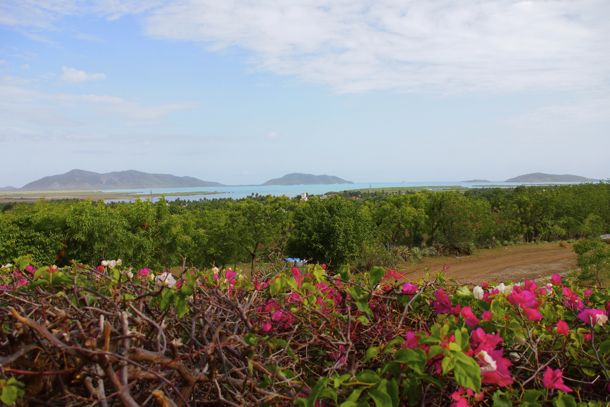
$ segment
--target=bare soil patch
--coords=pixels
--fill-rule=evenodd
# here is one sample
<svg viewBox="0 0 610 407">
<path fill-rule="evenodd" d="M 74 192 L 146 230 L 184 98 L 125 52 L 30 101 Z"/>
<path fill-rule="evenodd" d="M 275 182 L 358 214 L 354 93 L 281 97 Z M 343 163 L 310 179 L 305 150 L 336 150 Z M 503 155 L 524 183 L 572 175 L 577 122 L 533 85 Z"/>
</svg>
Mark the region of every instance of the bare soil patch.
<svg viewBox="0 0 610 407">
<path fill-rule="evenodd" d="M 444 272 L 448 278 L 454 279 L 462 283 L 479 283 L 483 281 L 497 282 L 506 281 L 520 281 L 526 279 L 536 279 L 549 276 L 555 273 L 563 273 L 577 268 L 576 255 L 569 244 L 549 243 L 529 244 L 481 250 L 470 256 L 457 257 L 447 256 L 431 258 L 427 258 L 418 263 L 404 263 L 397 268 L 402 271 L 407 271 L 409 279 L 420 279 L 427 273 L 433 275 L 440 272 Z"/>
</svg>

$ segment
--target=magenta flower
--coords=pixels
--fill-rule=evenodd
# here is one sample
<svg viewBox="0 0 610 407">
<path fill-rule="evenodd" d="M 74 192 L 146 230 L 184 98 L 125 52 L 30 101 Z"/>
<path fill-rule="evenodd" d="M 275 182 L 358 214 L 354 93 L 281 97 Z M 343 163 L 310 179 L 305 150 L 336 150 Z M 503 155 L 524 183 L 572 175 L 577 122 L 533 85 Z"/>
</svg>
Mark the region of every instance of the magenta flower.
<svg viewBox="0 0 610 407">
<path fill-rule="evenodd" d="M 585 307 L 582 301 L 575 292 L 574 292 L 567 287 L 564 287 L 562 291 L 564 296 L 564 306 L 572 310 L 580 310 Z"/>
<path fill-rule="evenodd" d="M 492 312 L 488 310 L 487 310 L 482 313 L 481 319 L 485 321 L 491 321 L 492 319 Z"/>
<path fill-rule="evenodd" d="M 585 323 L 592 325 L 590 326 L 599 325 L 604 325 L 608 319 L 607 314 L 605 311 L 598 309 L 585 309 L 578 314 L 578 318 Z"/>
<path fill-rule="evenodd" d="M 33 274 L 35 273 L 37 269 L 32 265 L 30 264 L 25 267 L 25 271 L 26 271 L 31 274 Z"/>
<path fill-rule="evenodd" d="M 139 270 L 137 276 L 138 274 L 138 277 L 146 278 L 151 272 L 152 271 L 148 268 L 143 268 Z"/>
<path fill-rule="evenodd" d="M 272 327 L 272 326 L 271 322 L 267 321 L 262 324 L 262 328 L 263 332 L 267 332 L 271 331 Z"/>
<path fill-rule="evenodd" d="M 503 340 L 499 335 L 486 333 L 482 328 L 478 328 L 473 330 L 471 334 L 471 346 L 476 353 L 477 353 L 483 350 L 488 351 L 494 350 Z"/>
<path fill-rule="evenodd" d="M 583 291 L 583 295 L 585 298 L 591 296 L 593 293 L 594 292 L 590 289 L 586 289 Z"/>
<path fill-rule="evenodd" d="M 439 314 L 448 314 L 452 312 L 452 306 L 451 301 L 445 291 L 440 287 L 435 293 L 435 301 L 433 301 L 432 305 L 435 311 Z"/>
<path fill-rule="evenodd" d="M 572 389 L 565 385 L 563 381 L 563 377 L 561 369 L 553 369 L 548 366 L 544 373 L 543 379 L 543 383 L 546 388 L 550 390 L 556 389 L 568 393 L 573 391 Z"/>
<path fill-rule="evenodd" d="M 533 321 L 538 321 L 542 319 L 543 317 L 539 310 L 538 310 L 534 308 L 523 308 L 523 310 L 528 320 Z"/>
<path fill-rule="evenodd" d="M 20 278 L 16 283 L 16 287 L 20 287 L 28 285 L 28 280 L 24 278 Z"/>
<path fill-rule="evenodd" d="M 553 285 L 557 286 L 561 286 L 562 284 L 562 277 L 558 274 L 553 274 L 550 280 Z"/>
<path fill-rule="evenodd" d="M 412 295 L 416 294 L 418 290 L 418 286 L 416 284 L 410 283 L 404 283 L 402 286 L 402 292 L 403 294 Z"/>
<path fill-rule="evenodd" d="M 460 314 L 466 323 L 468 327 L 473 327 L 479 324 L 480 321 L 473 312 L 471 307 L 467 306 L 466 306 L 461 309 Z"/>
<path fill-rule="evenodd" d="M 520 306 L 522 308 L 537 308 L 539 304 L 536 298 L 535 294 L 528 290 L 525 290 L 518 286 L 515 286 L 511 294 L 507 296 L 507 298 L 511 304 Z"/>
<path fill-rule="evenodd" d="M 407 331 L 405 335 L 405 341 L 402 346 L 410 349 L 414 349 L 418 347 L 419 345 L 419 338 L 416 333 L 415 331 Z"/>
<path fill-rule="evenodd" d="M 557 331 L 557 333 L 561 335 L 568 336 L 569 334 L 569 326 L 565 321 L 561 320 L 559 320 L 556 325 Z"/>
<path fill-rule="evenodd" d="M 493 384 L 502 387 L 509 386 L 513 383 L 513 379 L 509 369 L 512 364 L 508 359 L 503 357 L 503 350 L 491 350 L 487 351 L 483 350 L 477 354 L 477 360 L 481 368 L 482 383 L 487 384 Z"/>
<path fill-rule="evenodd" d="M 291 272 L 297 284 L 297 288 L 301 288 L 304 278 L 304 276 L 299 268 L 293 267 L 292 269 L 291 267 Z"/>
</svg>

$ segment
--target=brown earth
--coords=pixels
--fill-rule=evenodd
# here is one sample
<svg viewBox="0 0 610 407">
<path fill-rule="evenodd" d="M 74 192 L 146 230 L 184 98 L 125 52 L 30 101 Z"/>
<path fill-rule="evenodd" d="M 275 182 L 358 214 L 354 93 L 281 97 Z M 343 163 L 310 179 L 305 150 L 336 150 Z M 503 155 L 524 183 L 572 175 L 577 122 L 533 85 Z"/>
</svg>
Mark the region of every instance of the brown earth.
<svg viewBox="0 0 610 407">
<path fill-rule="evenodd" d="M 474 255 L 461 257 L 449 256 L 426 258 L 417 264 L 405 263 L 397 268 L 401 271 L 408 271 L 408 279 L 418 279 L 424 277 L 427 272 L 432 276 L 437 273 L 444 272 L 447 278 L 454 279 L 459 282 L 476 284 L 483 281 L 496 282 L 521 281 L 527 279 L 536 279 L 558 273 L 563 273 L 577 268 L 576 261 L 576 256 L 572 249 L 571 245 L 563 243 L 546 243 L 542 244 L 529 244 L 480 250 Z"/>
</svg>

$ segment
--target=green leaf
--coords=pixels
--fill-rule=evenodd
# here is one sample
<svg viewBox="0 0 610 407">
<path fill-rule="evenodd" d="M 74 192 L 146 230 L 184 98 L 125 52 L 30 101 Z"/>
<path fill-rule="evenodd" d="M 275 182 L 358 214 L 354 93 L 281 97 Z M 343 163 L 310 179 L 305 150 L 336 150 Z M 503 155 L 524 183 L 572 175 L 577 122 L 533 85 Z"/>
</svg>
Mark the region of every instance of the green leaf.
<svg viewBox="0 0 610 407">
<path fill-rule="evenodd" d="M 344 382 L 351 378 L 351 375 L 347 373 L 340 376 L 334 377 L 333 380 L 333 385 L 335 389 L 339 388 Z"/>
<path fill-rule="evenodd" d="M 493 407 L 511 407 L 514 405 L 513 404 L 507 395 L 503 392 L 499 390 L 498 390 L 494 393 L 493 398 Z"/>
<path fill-rule="evenodd" d="M 364 370 L 356 376 L 357 380 L 364 383 L 374 384 L 379 382 L 381 379 L 378 374 L 374 372 L 371 370 Z"/>
<path fill-rule="evenodd" d="M 378 346 L 375 346 L 368 348 L 365 354 L 364 358 L 364 362 L 367 362 L 376 358 L 380 352 L 380 348 Z"/>
<path fill-rule="evenodd" d="M 0 396 L 0 401 L 5 404 L 11 406 L 15 404 L 18 399 L 22 397 L 25 393 L 25 385 L 13 377 L 12 377 L 5 381 L 0 379 L 0 385 L 2 389 Z"/>
<path fill-rule="evenodd" d="M 410 368 L 419 373 L 423 373 L 425 369 L 426 359 L 425 355 L 422 350 L 402 349 L 397 351 L 395 355 L 394 362 L 407 365 Z"/>
<path fill-rule="evenodd" d="M 606 355 L 606 354 L 610 354 L 610 339 L 607 339 L 599 345 L 599 349 L 601 354 Z"/>
<path fill-rule="evenodd" d="M 377 286 L 385 273 L 385 269 L 382 267 L 374 267 L 370 270 L 369 275 L 370 287 L 373 288 Z"/>
<path fill-rule="evenodd" d="M 380 383 L 375 389 L 369 390 L 368 394 L 372 398 L 374 402 L 376 407 L 393 407 L 392 397 L 387 393 L 387 380 L 383 379 Z"/>
<path fill-rule="evenodd" d="M 525 391 L 523 394 L 523 401 L 532 402 L 536 402 L 543 396 L 544 392 L 540 390 L 536 390 L 530 389 Z"/>
<path fill-rule="evenodd" d="M 471 297 L 473 296 L 472 292 L 468 286 L 462 286 L 456 291 L 456 295 L 459 297 L 468 298 L 466 297 Z"/>
<path fill-rule="evenodd" d="M 480 391 L 481 383 L 481 374 L 479 365 L 474 359 L 461 352 L 455 352 L 455 360 L 454 373 L 457 384 L 463 387 L 472 389 L 476 392 Z"/>
<path fill-rule="evenodd" d="M 360 387 L 355 389 L 354 389 L 350 395 L 346 400 L 341 406 L 344 406 L 345 403 L 354 403 L 354 405 L 358 405 L 356 403 L 360 397 L 362 392 L 364 391 L 364 387 Z"/>
<path fill-rule="evenodd" d="M 577 407 L 577 404 L 575 400 L 572 396 L 562 392 L 559 392 L 558 396 L 553 400 L 553 405 L 556 407 Z"/>
</svg>

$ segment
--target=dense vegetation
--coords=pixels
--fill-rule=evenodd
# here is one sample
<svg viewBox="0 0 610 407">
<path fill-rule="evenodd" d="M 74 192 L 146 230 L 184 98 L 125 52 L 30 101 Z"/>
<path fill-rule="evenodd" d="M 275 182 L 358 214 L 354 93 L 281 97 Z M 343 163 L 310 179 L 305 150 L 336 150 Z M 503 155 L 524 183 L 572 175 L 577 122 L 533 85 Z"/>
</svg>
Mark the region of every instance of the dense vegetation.
<svg viewBox="0 0 610 407">
<path fill-rule="evenodd" d="M 33 204 L 5 204 L 0 207 L 0 262 L 8 262 L 24 254 L 31 254 L 35 262 L 64 265 L 72 260 L 98 265 L 101 258 L 120 258 L 136 267 L 190 265 L 198 267 L 233 265 L 237 263 L 276 260 L 288 255 L 326 263 L 333 267 L 346 263 L 366 268 L 372 265 L 391 265 L 406 257 L 439 252 L 470 252 L 478 247 L 489 247 L 521 241 L 557 240 L 599 235 L 610 230 L 610 183 L 555 187 L 521 187 L 513 189 L 479 189 L 465 191 L 418 192 L 392 195 L 360 194 L 353 196 L 314 197 L 306 201 L 281 197 L 254 197 L 237 201 L 231 200 L 120 203 L 108 204 L 88 202 L 40 202 Z"/>
<path fill-rule="evenodd" d="M 581 288 L 569 279 L 554 274 L 550 283 L 529 281 L 513 285 L 456 286 L 438 277 L 429 281 L 404 282 L 404 274 L 376 267 L 365 273 L 334 273 L 318 265 L 299 268 L 287 266 L 267 273 L 259 271 L 252 279 L 232 269 L 183 269 L 174 275 L 145 268 L 137 271 L 110 259 L 95 267 L 76 264 L 68 267 L 36 266 L 23 259 L 16 264 L 0 267 L 0 401 L 9 405 L 86 406 L 288 405 L 357 407 L 440 406 L 568 406 L 591 407 L 607 405 L 610 395 L 610 290 Z"/>
</svg>

